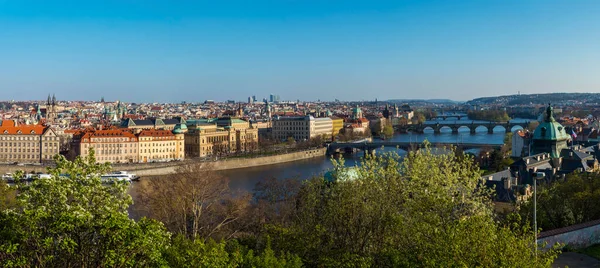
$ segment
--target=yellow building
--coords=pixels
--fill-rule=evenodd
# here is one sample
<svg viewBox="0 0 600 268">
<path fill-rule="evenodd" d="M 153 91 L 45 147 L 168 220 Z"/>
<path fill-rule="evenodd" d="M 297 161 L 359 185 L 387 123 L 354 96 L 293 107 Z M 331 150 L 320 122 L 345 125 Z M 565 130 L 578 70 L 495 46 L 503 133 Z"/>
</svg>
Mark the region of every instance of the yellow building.
<svg viewBox="0 0 600 268">
<path fill-rule="evenodd" d="M 340 132 L 340 130 L 344 128 L 344 121 L 342 118 L 334 117 L 330 117 L 332 120 L 333 127 L 332 136 L 333 140 L 335 140 L 335 138 Z"/>
<path fill-rule="evenodd" d="M 193 120 L 188 120 L 188 131 L 185 135 L 185 150 L 188 157 L 204 157 L 214 155 L 223 155 L 238 152 L 252 151 L 258 148 L 258 129 L 250 127 L 249 122 L 236 118 L 227 117 L 214 120 L 209 119 Z"/>
<path fill-rule="evenodd" d="M 174 160 L 184 160 L 184 133 L 179 133 L 175 134 L 168 130 L 143 130 L 138 134 L 139 144 L 139 158 L 140 162 L 162 162 Z"/>
</svg>

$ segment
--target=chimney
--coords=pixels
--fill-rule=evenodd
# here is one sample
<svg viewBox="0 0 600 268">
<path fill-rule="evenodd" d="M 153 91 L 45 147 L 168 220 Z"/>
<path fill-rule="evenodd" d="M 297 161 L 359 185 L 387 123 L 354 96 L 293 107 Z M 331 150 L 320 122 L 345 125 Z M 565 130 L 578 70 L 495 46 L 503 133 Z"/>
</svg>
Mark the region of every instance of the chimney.
<svg viewBox="0 0 600 268">
<path fill-rule="evenodd" d="M 573 153 L 571 150 L 569 153 L 569 157 L 573 157 Z"/>
<path fill-rule="evenodd" d="M 528 165 L 530 163 L 530 159 L 528 158 L 526 159 L 525 160 L 526 164 Z"/>
</svg>

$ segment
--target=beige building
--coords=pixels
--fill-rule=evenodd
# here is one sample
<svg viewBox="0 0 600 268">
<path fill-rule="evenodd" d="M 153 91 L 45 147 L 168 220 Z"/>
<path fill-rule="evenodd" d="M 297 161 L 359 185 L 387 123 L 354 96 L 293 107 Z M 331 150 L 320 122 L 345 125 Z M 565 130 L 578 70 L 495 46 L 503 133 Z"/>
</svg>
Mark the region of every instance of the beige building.
<svg viewBox="0 0 600 268">
<path fill-rule="evenodd" d="M 0 126 L 0 162 L 4 162 L 35 163 L 52 162 L 55 155 L 59 153 L 59 139 L 51 128 L 41 125 L 20 125 L 16 122 L 12 120 L 4 120 Z"/>
<path fill-rule="evenodd" d="M 292 137 L 297 141 L 302 141 L 317 137 L 324 137 L 327 139 L 331 138 L 333 131 L 333 123 L 332 119 L 327 117 L 323 118 L 315 118 L 311 116 L 293 117 L 285 117 L 275 117 L 273 121 L 272 133 L 274 138 L 278 140 L 285 140 L 290 137 Z"/>
<path fill-rule="evenodd" d="M 237 118 L 226 117 L 213 120 L 209 119 L 193 120 L 188 120 L 188 131 L 185 135 L 185 147 L 186 155 L 190 157 L 204 157 L 214 155 L 220 155 L 238 152 L 244 152 L 256 150 L 258 146 L 258 129 L 250 126 L 248 122 Z"/>
<path fill-rule="evenodd" d="M 333 121 L 332 119 L 328 117 L 323 117 L 325 118 L 314 118 L 314 131 L 311 131 L 311 138 L 317 137 L 321 137 L 327 140 L 331 139 L 333 131 Z"/>
<path fill-rule="evenodd" d="M 185 154 L 184 147 L 184 135 L 181 131 L 157 130 L 143 130 L 137 134 L 132 133 L 135 130 L 119 129 L 110 129 L 108 130 L 99 130 L 83 131 L 74 135 L 73 144 L 75 155 L 80 155 L 87 156 L 92 148 L 94 149 L 97 162 L 122 163 L 135 163 L 158 162 L 184 159 Z"/>
<path fill-rule="evenodd" d="M 159 162 L 175 160 L 184 160 L 184 134 L 180 133 L 176 134 L 168 130 L 143 130 L 138 135 L 140 152 L 139 157 L 139 162 Z"/>
<path fill-rule="evenodd" d="M 111 163 L 136 163 L 140 161 L 139 154 L 138 137 L 130 131 L 118 129 L 111 129 L 107 130 L 100 130 L 80 132 L 80 133 L 74 135 L 73 145 L 76 155 L 87 156 L 92 148 L 94 149 L 96 161 L 100 163 L 108 162 Z"/>
</svg>

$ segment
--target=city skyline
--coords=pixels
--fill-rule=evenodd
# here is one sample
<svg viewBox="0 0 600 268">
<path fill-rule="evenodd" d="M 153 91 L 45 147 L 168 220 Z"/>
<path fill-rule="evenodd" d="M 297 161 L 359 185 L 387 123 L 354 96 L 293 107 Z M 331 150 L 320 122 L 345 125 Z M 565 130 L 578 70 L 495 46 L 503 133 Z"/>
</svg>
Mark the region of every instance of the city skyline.
<svg viewBox="0 0 600 268">
<path fill-rule="evenodd" d="M 236 1 L 225 3 L 183 1 L 175 5 L 166 1 L 99 1 L 82 3 L 75 1 L 0 1 L 0 58 L 0 100 L 38 100 L 53 92 L 63 100 L 97 100 L 101 97 L 129 102 L 199 102 L 207 99 L 244 101 L 248 96 L 256 95 L 261 100 L 271 94 L 280 95 L 282 100 L 327 100 L 448 99 L 464 101 L 478 97 L 553 92 L 597 92 L 600 79 L 595 75 L 600 57 L 594 46 L 600 39 L 600 22 L 596 18 L 600 5 L 592 1 L 505 1 L 501 3 L 469 1 L 424 1 L 416 3 L 404 1 L 331 1 L 323 4 L 318 1 Z"/>
</svg>

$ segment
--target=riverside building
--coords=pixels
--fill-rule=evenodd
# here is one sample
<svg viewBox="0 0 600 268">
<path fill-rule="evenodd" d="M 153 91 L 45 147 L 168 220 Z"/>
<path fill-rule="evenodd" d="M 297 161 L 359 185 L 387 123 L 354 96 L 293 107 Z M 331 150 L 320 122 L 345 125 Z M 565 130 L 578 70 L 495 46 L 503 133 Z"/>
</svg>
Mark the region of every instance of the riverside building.
<svg viewBox="0 0 600 268">
<path fill-rule="evenodd" d="M 55 155 L 59 153 L 59 138 L 50 127 L 41 125 L 22 125 L 12 120 L 1 121 L 0 128 L 0 162 L 11 163 L 15 162 L 22 163 L 37 163 L 52 162 Z"/>
</svg>

